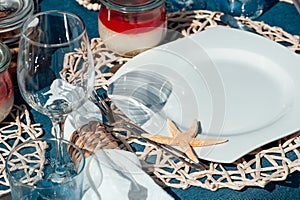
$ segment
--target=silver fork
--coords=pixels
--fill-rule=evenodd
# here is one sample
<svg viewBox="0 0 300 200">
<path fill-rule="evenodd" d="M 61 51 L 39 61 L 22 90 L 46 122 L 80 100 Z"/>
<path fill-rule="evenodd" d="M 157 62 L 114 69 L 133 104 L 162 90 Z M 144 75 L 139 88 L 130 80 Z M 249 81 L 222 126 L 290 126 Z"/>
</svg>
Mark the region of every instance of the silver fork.
<svg viewBox="0 0 300 200">
<path fill-rule="evenodd" d="M 162 145 L 160 144 L 145 138 L 141 137 L 141 134 L 146 133 L 148 132 L 144 130 L 139 126 L 131 122 L 127 121 L 126 121 L 114 113 L 109 104 L 109 103 L 108 99 L 103 97 L 100 95 L 98 95 L 97 91 L 94 90 L 92 95 L 91 95 L 90 99 L 100 110 L 103 116 L 107 119 L 108 123 L 107 125 L 106 123 L 107 128 L 113 131 L 114 130 L 119 130 L 119 129 L 128 131 L 134 135 L 132 135 L 128 136 L 131 138 L 142 139 L 146 141 L 151 144 L 153 144 L 160 148 L 162 150 L 173 156 L 180 161 L 188 165 L 189 166 L 199 170 L 204 170 L 208 168 L 204 163 L 198 162 L 200 163 L 195 163 L 179 150 L 169 145 Z M 131 147 L 125 144 L 127 148 L 132 151 Z"/>
<path fill-rule="evenodd" d="M 111 165 L 111 166 L 115 168 L 117 173 L 124 178 L 130 181 L 130 187 L 128 193 L 128 198 L 131 200 L 140 200 L 147 199 L 148 193 L 148 189 L 138 183 L 135 179 L 127 170 L 123 169 L 118 165 L 104 152 L 104 154 Z M 110 123 L 115 123 L 115 119 L 113 115 L 113 113 L 109 105 L 105 101 L 105 99 L 104 99 L 98 95 L 96 91 L 93 91 L 93 94 L 90 99 L 98 106 L 104 116 L 109 122 Z M 126 171 L 123 174 L 122 171 Z"/>
</svg>

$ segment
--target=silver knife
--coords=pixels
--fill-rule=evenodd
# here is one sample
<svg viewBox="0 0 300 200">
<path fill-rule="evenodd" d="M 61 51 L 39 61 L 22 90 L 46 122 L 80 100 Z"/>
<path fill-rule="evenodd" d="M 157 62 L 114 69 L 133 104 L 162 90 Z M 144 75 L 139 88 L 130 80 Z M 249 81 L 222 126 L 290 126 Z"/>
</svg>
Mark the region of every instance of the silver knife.
<svg viewBox="0 0 300 200">
<path fill-rule="evenodd" d="M 94 90 L 91 96 L 90 95 L 90 100 L 99 108 L 101 112 L 109 122 L 108 124 L 104 124 L 108 127 L 107 128 L 113 131 L 117 131 L 114 128 L 125 130 L 127 130 L 132 133 L 135 134 L 130 136 L 130 137 L 139 139 L 141 138 L 137 136 L 139 136 L 143 133 L 148 133 L 140 127 L 136 125 L 133 123 L 125 121 L 121 118 L 117 121 L 115 117 L 120 118 L 115 115 L 115 114 L 108 103 L 105 98 L 100 95 L 98 95 L 97 91 Z M 184 163 L 196 169 L 203 170 L 207 169 L 209 167 L 202 163 L 203 162 L 195 163 L 191 162 L 191 159 L 184 155 L 184 153 L 174 147 L 173 147 L 169 145 L 162 145 L 146 138 L 142 138 L 145 140 L 149 143 L 154 144 L 159 147 L 159 148 L 172 155 L 179 160 Z M 124 144 L 128 149 L 132 148 L 124 143 Z"/>
</svg>

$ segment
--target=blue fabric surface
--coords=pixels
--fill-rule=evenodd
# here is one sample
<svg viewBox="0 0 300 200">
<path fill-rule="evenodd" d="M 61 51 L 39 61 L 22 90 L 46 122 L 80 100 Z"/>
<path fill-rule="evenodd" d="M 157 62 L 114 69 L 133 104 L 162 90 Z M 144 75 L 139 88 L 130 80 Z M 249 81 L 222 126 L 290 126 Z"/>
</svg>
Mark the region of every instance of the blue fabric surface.
<svg viewBox="0 0 300 200">
<path fill-rule="evenodd" d="M 271 5 L 267 3 L 266 10 L 261 16 L 255 20 L 267 22 L 269 25 L 282 27 L 284 30 L 292 34 L 300 35 L 300 16 L 294 6 L 290 4 L 281 2 L 278 3 L 273 0 L 265 0 L 269 2 L 273 2 Z M 43 11 L 44 10 L 62 10 L 72 12 L 80 16 L 84 21 L 87 27 L 87 30 L 90 38 L 97 37 L 99 36 L 98 29 L 98 18 L 97 20 L 98 13 L 94 11 L 89 11 L 81 6 L 74 0 L 58 1 L 60 0 L 42 0 L 40 4 Z M 216 10 L 214 3 L 214 0 L 207 0 L 204 5 L 200 3 L 194 5 L 192 4 L 189 8 L 195 9 L 200 8 L 212 10 Z M 180 4 L 176 3 L 177 7 L 173 7 L 168 11 L 176 11 L 176 9 L 183 8 L 184 5 L 191 5 L 189 4 Z M 186 0 L 181 0 L 181 2 L 191 2 Z M 203 0 L 198 1 L 203 2 Z M 194 1 L 197 2 L 197 0 Z"/>
<path fill-rule="evenodd" d="M 183 199 L 187 200 L 192 199 L 247 199 L 300 199 L 300 172 L 295 172 L 289 176 L 285 181 L 269 183 L 265 188 L 249 187 L 241 191 L 237 191 L 229 189 L 220 189 L 215 192 L 198 187 L 194 187 L 184 190 L 182 189 L 166 188 L 166 191 L 176 199 Z M 284 30 L 293 34 L 300 35 L 300 16 L 294 6 L 286 3 L 278 2 L 270 4 L 269 0 L 265 13 L 257 19 L 265 22 L 273 26 L 278 26 L 283 28 Z M 40 4 L 43 11 L 56 9 L 59 10 L 69 11 L 78 15 L 83 19 L 87 27 L 87 30 L 90 38 L 98 37 L 98 23 L 97 19 L 98 13 L 93 11 L 89 11 L 81 6 L 74 0 L 67 0 L 63 1 L 59 0 L 42 0 Z M 51 124 L 47 117 L 31 109 L 34 121 L 42 123 L 43 127 L 46 132 L 46 136 L 50 136 Z M 215 9 L 213 1 L 197 1 L 195 0 L 196 4 L 190 5 L 189 9 L 203 9 L 203 6 L 208 9 L 214 10 Z M 182 8 L 182 2 L 189 2 L 181 0 L 182 1 L 177 1 L 176 6 L 168 9 L 173 11 Z"/>
<path fill-rule="evenodd" d="M 296 35 L 300 35 L 300 15 L 296 9 L 294 5 L 286 3 L 280 2 L 276 4 L 266 12 L 260 17 L 257 20 L 263 21 L 267 23 L 272 26 L 276 26 L 281 27 L 286 31 L 292 34 Z"/>
</svg>

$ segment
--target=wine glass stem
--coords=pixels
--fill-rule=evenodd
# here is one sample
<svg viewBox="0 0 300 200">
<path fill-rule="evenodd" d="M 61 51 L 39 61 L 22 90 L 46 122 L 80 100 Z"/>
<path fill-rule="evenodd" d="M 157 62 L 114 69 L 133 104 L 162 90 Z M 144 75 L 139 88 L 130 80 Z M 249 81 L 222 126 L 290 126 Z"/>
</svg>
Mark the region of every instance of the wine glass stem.
<svg viewBox="0 0 300 200">
<path fill-rule="evenodd" d="M 56 158 L 57 160 L 56 173 L 62 174 L 65 173 L 65 168 L 63 162 L 64 164 L 64 155 L 62 141 L 60 140 L 58 140 L 56 146 Z M 57 139 L 62 139 L 64 138 L 63 129 L 64 120 L 53 120 L 52 118 L 52 122 L 53 126 L 52 129 L 53 133 Z"/>
</svg>

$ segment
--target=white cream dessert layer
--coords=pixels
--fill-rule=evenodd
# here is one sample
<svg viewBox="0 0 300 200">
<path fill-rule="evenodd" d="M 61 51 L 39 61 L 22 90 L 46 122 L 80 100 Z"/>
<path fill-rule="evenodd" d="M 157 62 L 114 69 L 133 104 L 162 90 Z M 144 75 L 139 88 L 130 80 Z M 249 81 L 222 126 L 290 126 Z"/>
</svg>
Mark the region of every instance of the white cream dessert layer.
<svg viewBox="0 0 300 200">
<path fill-rule="evenodd" d="M 166 29 L 166 24 L 164 23 L 160 26 L 155 28 L 151 28 L 151 30 L 147 31 L 135 31 L 138 33 L 128 33 L 130 32 L 119 33 L 107 28 L 106 26 L 102 24 L 99 19 L 98 25 L 100 36 L 107 47 L 111 50 L 121 55 L 132 56 L 140 52 L 145 50 L 156 46 L 165 38 L 167 30 Z"/>
</svg>

